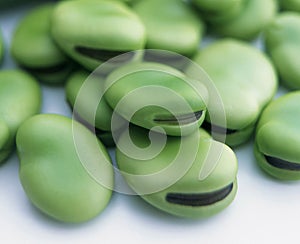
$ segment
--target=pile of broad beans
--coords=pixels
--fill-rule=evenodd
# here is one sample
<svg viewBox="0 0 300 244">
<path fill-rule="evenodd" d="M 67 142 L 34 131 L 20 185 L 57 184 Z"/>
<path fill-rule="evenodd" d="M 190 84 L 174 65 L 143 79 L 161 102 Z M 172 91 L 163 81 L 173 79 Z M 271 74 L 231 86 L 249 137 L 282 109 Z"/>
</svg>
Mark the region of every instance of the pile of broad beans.
<svg viewBox="0 0 300 244">
<path fill-rule="evenodd" d="M 300 60 L 300 0 L 292 0 L 115 0 L 65 0 L 40 3 L 25 14 L 15 28 L 10 43 L 4 43 L 0 33 L 0 62 L 4 61 L 4 54 L 7 49 L 19 68 L 12 70 L 0 69 L 0 162 L 4 163 L 16 147 L 20 163 L 20 181 L 27 196 L 38 209 L 59 221 L 78 223 L 90 220 L 101 213 L 109 202 L 113 192 L 120 192 L 114 185 L 114 174 L 119 171 L 134 193 L 158 209 L 180 217 L 191 218 L 201 218 L 213 215 L 223 210 L 234 200 L 237 190 L 238 163 L 233 149 L 255 137 L 253 149 L 257 163 L 263 171 L 279 180 L 300 180 Z M 72 118 L 54 114 L 41 114 L 42 96 L 39 83 L 65 87 L 65 98 L 73 112 Z M 30 2 L 23 0 L 0 1 L 0 10 L 5 11 Z M 273 99 L 280 84 L 290 92 L 277 99 Z M 213 42 L 203 48 L 200 44 L 206 35 L 215 37 Z M 261 38 L 264 49 L 258 49 L 250 43 L 257 38 Z M 111 160 L 106 148 L 115 148 L 116 160 Z"/>
</svg>

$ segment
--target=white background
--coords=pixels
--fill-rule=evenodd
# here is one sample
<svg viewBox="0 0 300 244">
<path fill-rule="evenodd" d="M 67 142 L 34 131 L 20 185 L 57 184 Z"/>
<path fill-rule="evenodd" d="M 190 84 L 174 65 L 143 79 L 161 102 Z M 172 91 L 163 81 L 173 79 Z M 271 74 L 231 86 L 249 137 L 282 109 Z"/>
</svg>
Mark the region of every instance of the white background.
<svg viewBox="0 0 300 244">
<path fill-rule="evenodd" d="M 8 161 L 0 167 L 0 243 L 120 243 L 165 243 L 169 242 L 173 244 L 196 243 L 299 243 L 300 209 L 300 182 L 281 182 L 273 179 L 263 173 L 258 167 L 253 156 L 252 147 L 253 141 L 236 149 L 239 164 L 238 181 L 239 187 L 236 199 L 228 208 L 219 214 L 208 219 L 196 220 L 189 220 L 177 218 L 158 211 L 136 196 L 128 196 L 114 193 L 110 203 L 103 213 L 91 221 L 86 223 L 77 225 L 65 224 L 55 221 L 42 214 L 31 205 L 23 191 L 18 176 L 19 163 L 16 155 L 12 155 Z M 7 51 L 2 69 L 13 68 L 15 66 L 9 55 L 8 49 L 13 29 L 23 14 L 33 6 L 28 6 L 0 12 L 0 24 L 4 37 Z M 43 113 L 57 113 L 72 116 L 65 100 L 63 87 L 51 87 L 42 85 L 43 97 Z M 282 88 L 280 94 L 284 92 Z"/>
</svg>

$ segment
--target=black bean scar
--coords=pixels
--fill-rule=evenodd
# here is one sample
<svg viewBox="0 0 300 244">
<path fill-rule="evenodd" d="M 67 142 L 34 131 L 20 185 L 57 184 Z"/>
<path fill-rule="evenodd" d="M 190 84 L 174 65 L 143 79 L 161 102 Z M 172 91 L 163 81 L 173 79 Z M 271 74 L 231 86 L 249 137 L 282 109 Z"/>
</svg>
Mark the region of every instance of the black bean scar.
<svg viewBox="0 0 300 244">
<path fill-rule="evenodd" d="M 175 116 L 161 116 L 163 115 L 158 116 L 152 121 L 160 123 L 177 124 L 187 124 L 192 123 L 198 121 L 201 117 L 203 113 L 203 110 L 192 113 L 191 113 Z"/>
<path fill-rule="evenodd" d="M 228 135 L 233 134 L 238 132 L 238 130 L 234 129 L 230 129 L 216 125 L 210 123 L 206 121 L 205 121 L 202 126 L 202 127 L 208 131 L 209 131 L 220 134 L 226 134 Z"/>
<path fill-rule="evenodd" d="M 196 193 L 192 194 L 178 193 L 168 193 L 166 197 L 166 201 L 173 204 L 196 207 L 210 205 L 220 201 L 226 198 L 231 192 L 233 188 L 233 183 L 231 183 L 231 184 L 219 190 L 213 192 L 207 193 L 202 193 L 198 194 Z"/>
<path fill-rule="evenodd" d="M 82 55 L 104 62 L 108 60 L 117 56 L 121 55 L 121 56 L 114 59 L 113 62 L 125 62 L 133 58 L 134 54 L 133 52 L 125 51 L 121 51 L 107 50 L 92 48 L 80 46 L 75 46 L 75 51 L 81 54 Z"/>
<path fill-rule="evenodd" d="M 300 171 L 300 163 L 296 163 L 287 161 L 282 159 L 270 156 L 265 155 L 265 158 L 268 163 L 273 166 L 277 168 L 282 169 L 294 171 Z"/>
</svg>

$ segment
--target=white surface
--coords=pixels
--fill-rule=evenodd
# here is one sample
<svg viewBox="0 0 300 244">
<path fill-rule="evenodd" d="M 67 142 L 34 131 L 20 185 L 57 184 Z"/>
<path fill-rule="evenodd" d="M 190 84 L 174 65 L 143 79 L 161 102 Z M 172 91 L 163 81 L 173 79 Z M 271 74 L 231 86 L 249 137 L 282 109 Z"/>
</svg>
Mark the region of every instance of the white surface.
<svg viewBox="0 0 300 244">
<path fill-rule="evenodd" d="M 79 225 L 72 225 L 59 223 L 43 215 L 31 205 L 23 191 L 18 178 L 18 160 L 15 154 L 0 168 L 0 243 L 128 243 L 170 243 L 174 244 L 193 243 L 299 243 L 300 197 L 300 182 L 286 183 L 277 181 L 267 176 L 257 167 L 252 151 L 252 141 L 246 145 L 239 147 L 236 151 L 239 163 L 238 181 L 239 187 L 236 199 L 226 210 L 215 216 L 208 219 L 198 220 L 186 220 L 170 216 L 155 209 L 136 196 L 128 196 L 115 193 L 110 203 L 105 211 L 95 219 L 87 223 Z M 65 101 L 63 88 L 42 86 L 44 98 L 43 107 L 43 113 L 57 113 L 67 115 L 71 114 Z M 30 6 L 12 11 L 0 12 L 0 25 L 3 32 L 7 50 L 13 28 L 20 17 Z M 14 66 L 7 52 L 4 65 L 0 69 L 10 68 Z"/>
</svg>

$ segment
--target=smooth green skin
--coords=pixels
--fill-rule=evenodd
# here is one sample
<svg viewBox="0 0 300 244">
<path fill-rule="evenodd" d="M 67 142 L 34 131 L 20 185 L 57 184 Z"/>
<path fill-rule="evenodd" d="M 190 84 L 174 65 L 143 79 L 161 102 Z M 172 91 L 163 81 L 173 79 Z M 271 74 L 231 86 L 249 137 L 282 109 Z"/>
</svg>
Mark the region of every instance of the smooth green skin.
<svg viewBox="0 0 300 244">
<path fill-rule="evenodd" d="M 94 135 L 82 125 L 76 122 L 72 125 L 72 120 L 64 116 L 51 114 L 41 114 L 33 117 L 24 122 L 18 131 L 16 140 L 18 153 L 20 160 L 20 164 L 19 177 L 24 190 L 27 196 L 36 207 L 46 214 L 60 221 L 76 223 L 87 221 L 93 218 L 105 209 L 112 195 L 112 190 L 103 186 L 90 176 L 82 164 L 78 155 L 74 142 L 72 126 L 76 125 L 77 134 L 86 145 L 85 151 L 91 164 L 96 168 L 100 167 L 102 172 L 106 177 L 105 181 L 111 186 L 113 183 L 113 172 L 112 167 L 109 167 L 111 161 L 104 146 L 99 141 L 99 147 L 94 147 L 90 145 L 93 140 L 95 140 Z M 95 157 L 95 149 L 100 151 L 103 156 L 102 159 Z M 96 170 L 92 174 L 97 174 Z"/>
<path fill-rule="evenodd" d="M 234 18 L 230 19 L 226 21 L 220 22 L 213 26 L 214 31 L 223 36 L 236 38 L 240 39 L 249 40 L 257 37 L 260 32 L 262 31 L 271 23 L 275 16 L 278 8 L 276 0 L 246 0 L 243 10 L 240 11 L 239 15 Z"/>
<path fill-rule="evenodd" d="M 201 127 L 198 131 L 186 137 L 168 137 L 166 145 L 159 154 L 146 160 L 140 160 L 136 159 L 137 155 L 128 153 L 124 154 L 117 146 L 116 153 L 116 157 L 117 163 L 125 178 L 130 187 L 145 200 L 157 208 L 168 213 L 178 216 L 188 218 L 198 218 L 211 216 L 219 212 L 228 206 L 234 199 L 237 189 L 237 183 L 236 178 L 238 166 L 236 157 L 233 151 L 226 145 L 213 140 Z M 170 165 L 179 151 L 181 141 L 191 148 L 195 147 L 195 140 L 200 140 L 196 156 L 193 162 L 185 162 L 192 164 L 186 173 L 173 184 L 160 191 L 146 195 L 144 190 L 153 185 L 153 179 L 157 185 L 161 184 L 165 186 L 166 179 L 173 178 L 177 173 L 169 169 L 167 175 L 155 175 L 149 180 L 142 177 L 137 179 L 132 177 L 139 175 L 151 175 L 164 169 Z M 177 193 L 192 194 L 207 193 L 215 191 L 229 185 L 230 183 L 234 183 L 232 191 L 226 198 L 211 205 L 205 206 L 194 207 L 170 203 L 166 199 L 167 193 Z M 215 167 L 205 180 L 199 180 L 199 174 L 202 167 L 209 152 L 215 153 L 209 149 L 215 146 L 221 146 L 221 152 Z M 148 131 L 135 128 L 130 134 L 132 142 L 139 147 L 147 146 L 149 144 Z M 117 144 L 125 147 L 129 144 L 127 137 L 121 136 Z M 200 132 L 200 139 L 196 136 Z M 145 157 L 150 156 L 145 153 Z"/>
<path fill-rule="evenodd" d="M 200 9 L 206 11 L 217 13 L 223 13 L 233 8 L 237 5 L 241 5 L 243 2 L 243 0 L 193 0 L 192 2 Z"/>
<path fill-rule="evenodd" d="M 4 51 L 4 44 L 2 34 L 0 30 L 0 63 L 1 65 L 3 58 L 5 49 Z"/>
<path fill-rule="evenodd" d="M 109 106 L 104 98 L 100 100 L 102 101 L 97 101 L 99 97 L 99 93 L 103 93 L 104 79 L 99 76 L 95 77 L 89 78 L 89 85 L 88 90 L 84 90 L 81 94 L 82 98 L 76 105 L 77 110 L 75 112 L 90 125 L 95 125 L 95 127 L 101 130 L 107 131 L 111 131 L 111 119 L 113 111 Z M 84 85 L 90 74 L 89 72 L 82 70 L 81 71 L 77 71 L 70 76 L 66 84 L 65 89 L 66 98 L 73 109 L 76 99 L 81 88 Z M 96 111 L 93 111 L 95 101 L 99 104 Z"/>
<path fill-rule="evenodd" d="M 277 168 L 269 164 L 266 160 L 263 155 L 266 155 L 278 158 L 291 162 L 298 163 L 300 164 L 300 153 L 299 149 L 300 145 L 300 140 L 299 136 L 300 132 L 300 106 L 299 108 L 300 94 L 299 90 L 287 94 L 277 99 L 268 105 L 262 114 L 256 129 L 255 147 L 255 153 L 259 166 L 269 174 L 279 179 L 286 180 L 300 180 L 300 172 L 298 171 L 286 170 Z"/>
<path fill-rule="evenodd" d="M 231 20 L 232 19 L 236 17 L 240 14 L 244 7 L 246 0 L 236 0 L 238 1 L 233 1 L 229 3 L 231 4 L 230 8 L 226 8 L 219 11 L 209 10 L 201 10 L 200 8 L 200 13 L 203 18 L 204 19 L 209 23 L 214 25 L 221 24 L 225 21 Z M 224 1 L 219 1 L 222 2 Z M 215 5 L 218 6 L 220 5 Z"/>
<path fill-rule="evenodd" d="M 194 61 L 204 69 L 210 77 L 219 93 L 223 102 L 226 118 L 226 123 L 225 127 L 229 129 L 238 130 L 238 133 L 229 134 L 226 138 L 226 143 L 232 146 L 238 145 L 246 141 L 252 133 L 256 122 L 262 110 L 270 101 L 273 97 L 277 89 L 277 77 L 274 69 L 271 63 L 265 55 L 255 48 L 244 42 L 232 39 L 224 39 L 214 43 L 202 50 L 195 56 Z M 217 105 L 212 103 L 210 111 L 218 111 Z M 213 124 L 224 127 L 220 122 L 217 116 Z M 210 121 L 209 116 L 205 120 Z"/>
<path fill-rule="evenodd" d="M 36 80 L 28 74 L 22 71 L 16 70 L 4 70 L 0 72 L 0 163 L 2 163 L 9 155 L 13 150 L 15 146 L 15 135 L 19 126 L 20 126 L 23 121 L 32 116 L 39 113 L 41 105 L 41 93 L 40 88 Z"/>
<path fill-rule="evenodd" d="M 191 8 L 189 5 L 181 0 L 142 0 L 133 6 L 133 10 L 136 12 L 143 22 L 146 28 L 147 36 L 146 48 L 153 49 L 160 49 L 175 52 L 187 56 L 192 56 L 197 50 L 204 31 L 204 24 L 201 20 Z"/>
<path fill-rule="evenodd" d="M 294 11 L 300 12 L 300 0 L 279 0 L 280 7 L 284 10 L 292 11 L 296 12 Z"/>
<path fill-rule="evenodd" d="M 52 16 L 52 33 L 53 37 L 62 49 L 70 56 L 89 70 L 93 70 L 103 63 L 99 60 L 88 57 L 79 53 L 74 50 L 74 46 L 83 46 L 89 48 L 93 48 L 111 51 L 130 51 L 144 48 L 145 42 L 145 28 L 137 15 L 121 2 L 116 1 L 98 0 L 75 0 L 71 1 L 65 1 L 58 3 Z"/>
<path fill-rule="evenodd" d="M 300 89 L 300 77 L 299 62 L 300 48 L 299 50 L 300 42 L 300 14 L 296 13 L 286 12 L 288 13 L 283 13 L 277 16 L 273 23 L 266 29 L 265 34 L 265 45 L 268 52 L 274 64 L 278 71 L 282 81 L 283 85 L 291 89 Z"/>
<path fill-rule="evenodd" d="M 124 120 L 120 118 L 114 125 L 111 129 L 111 122 L 113 114 L 113 111 L 104 98 L 103 94 L 104 84 L 104 78 L 99 76 L 93 76 L 88 72 L 84 70 L 80 70 L 73 73 L 67 81 L 66 83 L 65 90 L 66 99 L 69 104 L 75 113 L 75 117 L 84 124 L 93 129 L 94 127 L 102 131 L 96 134 L 102 142 L 107 146 L 110 147 L 114 146 L 114 140 L 111 133 L 111 130 L 117 130 L 121 128 L 124 124 Z M 76 107 L 75 112 L 74 110 L 75 100 L 76 102 Z M 78 94 L 80 94 L 80 98 L 77 98 Z M 84 82 L 88 82 L 88 84 Z M 100 101 L 100 97 L 102 98 Z"/>
<path fill-rule="evenodd" d="M 61 51 L 53 40 L 50 33 L 50 23 L 51 17 L 55 4 L 53 3 L 46 3 L 34 9 L 25 16 L 20 22 L 15 30 L 11 45 L 11 53 L 16 62 L 33 73 L 41 81 L 52 83 L 63 83 L 71 71 L 71 65 L 64 53 Z M 52 67 L 63 66 L 59 71 L 58 69 L 51 70 Z M 49 71 L 44 72 L 39 69 L 45 70 L 50 69 Z"/>
<path fill-rule="evenodd" d="M 146 63 L 134 63 L 121 67 L 110 74 L 105 81 L 106 92 L 104 96 L 109 105 L 119 114 L 129 121 L 142 127 L 150 129 L 156 126 L 163 128 L 167 134 L 176 136 L 189 134 L 195 131 L 202 123 L 205 116 L 207 96 L 207 89 L 199 81 L 195 81 L 201 86 L 200 96 L 188 82 L 192 81 L 181 72 L 168 66 L 156 63 L 144 62 Z M 178 124 L 162 123 L 155 121 L 155 119 L 181 115 L 193 112 L 200 111 L 201 109 L 203 113 L 199 120 L 191 123 L 183 124 Z M 165 90 L 156 91 L 161 88 L 168 89 L 169 91 L 177 94 L 184 102 L 168 95 Z M 147 94 L 136 91 L 141 88 L 142 89 L 148 88 Z M 117 107 L 118 103 L 125 98 L 122 106 Z M 156 86 L 155 90 L 150 86 Z M 170 111 L 166 110 L 168 107 Z M 140 104 L 144 104 L 142 107 Z"/>
</svg>

